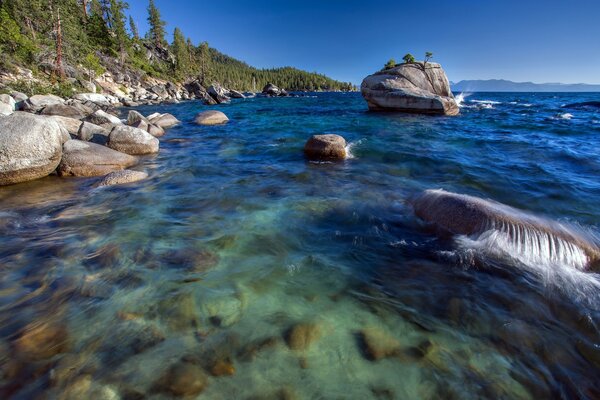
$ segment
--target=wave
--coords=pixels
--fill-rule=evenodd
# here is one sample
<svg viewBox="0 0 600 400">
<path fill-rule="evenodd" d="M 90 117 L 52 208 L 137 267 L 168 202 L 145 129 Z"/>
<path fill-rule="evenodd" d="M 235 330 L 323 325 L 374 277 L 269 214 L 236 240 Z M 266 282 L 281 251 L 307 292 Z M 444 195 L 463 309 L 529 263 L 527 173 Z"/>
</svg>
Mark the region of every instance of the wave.
<svg viewBox="0 0 600 400">
<path fill-rule="evenodd" d="M 484 104 L 497 105 L 502 104 L 502 102 L 490 100 L 470 100 L 470 102 L 480 104 Z"/>
<path fill-rule="evenodd" d="M 345 150 L 346 150 L 346 159 L 352 159 L 356 158 L 352 151 L 354 147 L 363 143 L 367 139 L 361 139 L 355 142 L 351 142 L 347 143 Z"/>
</svg>

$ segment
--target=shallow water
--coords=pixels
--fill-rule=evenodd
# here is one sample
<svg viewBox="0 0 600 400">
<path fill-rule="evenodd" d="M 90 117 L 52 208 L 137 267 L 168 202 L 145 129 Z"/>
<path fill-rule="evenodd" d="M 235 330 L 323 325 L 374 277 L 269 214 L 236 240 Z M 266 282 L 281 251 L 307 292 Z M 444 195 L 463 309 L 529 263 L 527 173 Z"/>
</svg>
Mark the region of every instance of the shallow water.
<svg viewBox="0 0 600 400">
<path fill-rule="evenodd" d="M 278 99 L 254 98 L 216 107 L 230 116 L 230 125 L 202 128 L 191 123 L 196 113 L 207 108 L 196 102 L 140 108 L 141 113 L 170 112 L 184 122 L 161 139 L 161 154 L 145 158 L 138 168 L 150 172 L 149 180 L 120 187 L 93 189 L 94 179 L 47 179 L 0 189 L 0 393 L 3 398 L 133 398 L 166 399 L 174 396 L 165 381 L 173 365 L 198 365 L 209 378 L 198 398 L 393 399 L 486 398 L 497 399 L 600 398 L 600 276 L 491 251 L 473 238 L 440 236 L 416 219 L 406 199 L 424 189 L 437 188 L 489 198 L 596 233 L 600 222 L 600 111 L 560 109 L 562 104 L 598 99 L 595 94 L 467 94 L 459 117 L 437 117 L 368 113 L 359 94 L 318 94 L 307 97 Z M 340 163 L 306 163 L 301 149 L 308 136 L 320 133 L 342 134 L 351 144 L 352 158 Z M 381 358 L 374 361 L 364 335 L 375 330 L 385 345 Z M 294 328 L 299 328 L 300 346 L 294 345 Z"/>
</svg>

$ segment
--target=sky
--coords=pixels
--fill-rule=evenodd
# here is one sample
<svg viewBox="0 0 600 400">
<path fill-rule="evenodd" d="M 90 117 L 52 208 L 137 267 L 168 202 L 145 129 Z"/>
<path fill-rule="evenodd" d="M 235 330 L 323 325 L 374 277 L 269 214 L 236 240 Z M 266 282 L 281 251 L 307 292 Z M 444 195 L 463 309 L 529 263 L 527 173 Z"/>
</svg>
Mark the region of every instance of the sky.
<svg viewBox="0 0 600 400">
<path fill-rule="evenodd" d="M 505 79 L 517 81 L 576 83 L 600 83 L 600 0 L 363 0 L 155 0 L 171 36 L 173 29 L 178 26 L 195 44 L 205 41 L 222 52 L 260 68 L 290 66 L 326 74 L 334 79 L 359 84 L 365 76 L 379 69 L 392 57 L 398 62 L 409 52 L 420 60 L 426 51 L 434 52 L 434 60 L 442 64 L 450 80 L 456 82 L 467 79 Z M 128 0 L 130 11 L 142 33 L 147 30 L 147 0 Z"/>
</svg>

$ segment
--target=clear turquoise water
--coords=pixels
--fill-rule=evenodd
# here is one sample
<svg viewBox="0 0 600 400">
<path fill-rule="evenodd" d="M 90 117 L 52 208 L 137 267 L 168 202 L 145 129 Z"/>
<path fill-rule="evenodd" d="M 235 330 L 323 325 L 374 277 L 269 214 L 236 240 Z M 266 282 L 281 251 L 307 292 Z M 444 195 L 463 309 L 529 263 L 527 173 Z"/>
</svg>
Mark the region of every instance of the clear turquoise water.
<svg viewBox="0 0 600 400">
<path fill-rule="evenodd" d="M 197 103 L 139 108 L 143 113 L 170 112 L 184 122 L 162 138 L 160 155 L 145 158 L 137 168 L 150 172 L 150 178 L 138 184 L 94 190 L 95 179 L 48 179 L 0 189 L 0 392 L 3 398 L 78 398 L 75 388 L 83 376 L 92 381 L 87 398 L 171 398 L 158 381 L 181 358 L 200 365 L 209 374 L 216 358 L 235 368 L 233 376 L 211 376 L 199 398 L 397 399 L 482 398 L 499 399 L 600 398 L 599 275 L 492 257 L 462 245 L 456 238 L 441 238 L 416 219 L 406 199 L 424 189 L 437 188 L 490 198 L 540 215 L 577 224 L 596 234 L 600 220 L 600 111 L 560 109 L 564 103 L 599 99 L 597 94 L 474 94 L 466 98 L 460 117 L 434 117 L 368 113 L 360 94 L 319 94 L 299 98 L 242 100 L 218 107 L 232 119 L 226 126 L 200 127 L 193 124 L 194 114 L 207 108 Z M 309 135 L 323 133 L 342 134 L 351 144 L 352 158 L 340 163 L 313 164 L 303 159 L 302 148 Z M 366 357 L 361 331 L 374 328 L 397 341 L 394 355 L 374 362 Z M 291 350 L 285 334 L 298 323 L 314 323 L 319 333 L 307 349 Z M 39 339 L 34 349 L 50 348 L 46 355 L 26 355 L 21 345 L 28 332 L 47 329 L 58 326 L 60 339 Z"/>
</svg>

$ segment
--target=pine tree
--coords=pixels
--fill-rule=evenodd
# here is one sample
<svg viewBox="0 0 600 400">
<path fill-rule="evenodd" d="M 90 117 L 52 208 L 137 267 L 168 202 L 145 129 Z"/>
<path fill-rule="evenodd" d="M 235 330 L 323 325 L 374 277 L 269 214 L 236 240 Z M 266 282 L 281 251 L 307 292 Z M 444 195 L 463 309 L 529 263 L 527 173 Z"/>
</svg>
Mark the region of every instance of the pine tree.
<svg viewBox="0 0 600 400">
<path fill-rule="evenodd" d="M 132 16 L 129 16 L 129 23 L 131 36 L 132 36 L 134 40 L 139 40 L 139 32 L 136 24 Z"/>
<path fill-rule="evenodd" d="M 185 77 L 188 71 L 188 67 L 189 57 L 187 45 L 185 38 L 183 34 L 179 28 L 175 28 L 173 38 L 172 50 L 176 60 L 175 65 L 175 70 L 176 74 L 180 77 Z"/>
<path fill-rule="evenodd" d="M 125 10 L 128 8 L 128 4 L 121 0 L 108 0 L 109 7 L 105 14 L 108 21 L 108 25 L 111 29 L 112 35 L 113 48 L 119 52 L 121 63 L 123 63 L 125 58 L 127 48 L 129 44 L 129 37 L 128 37 L 125 25 Z"/>
<path fill-rule="evenodd" d="M 149 34 L 150 38 L 157 47 L 163 47 L 165 43 L 165 22 L 161 18 L 160 13 L 158 9 L 154 4 L 154 0 L 150 0 L 148 8 L 148 20 L 150 27 Z"/>
</svg>

